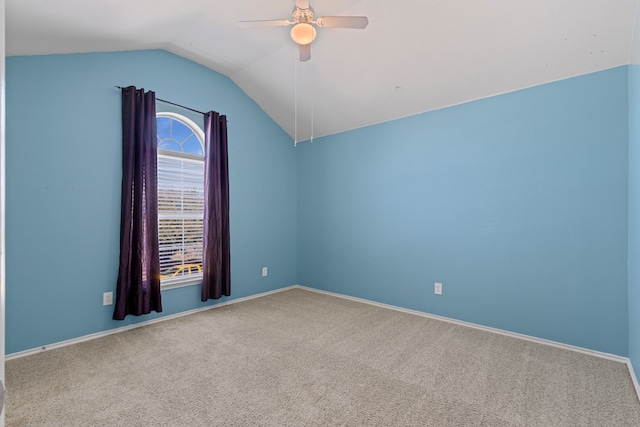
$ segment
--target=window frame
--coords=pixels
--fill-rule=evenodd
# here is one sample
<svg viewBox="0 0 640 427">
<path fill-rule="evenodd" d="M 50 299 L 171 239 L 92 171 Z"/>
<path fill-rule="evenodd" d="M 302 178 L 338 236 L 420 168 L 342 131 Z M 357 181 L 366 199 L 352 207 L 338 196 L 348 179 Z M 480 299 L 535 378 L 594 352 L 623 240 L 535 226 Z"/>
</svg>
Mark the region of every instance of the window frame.
<svg viewBox="0 0 640 427">
<path fill-rule="evenodd" d="M 202 148 L 203 156 L 190 153 L 180 152 L 172 150 L 157 148 L 158 166 L 158 177 L 160 166 L 159 156 L 164 156 L 193 161 L 200 161 L 204 164 L 204 130 L 192 120 L 185 116 L 174 112 L 156 112 L 156 120 L 159 118 L 167 118 L 178 121 L 190 129 L 199 141 Z M 160 278 L 161 290 L 165 290 L 194 285 L 201 284 L 203 279 L 202 273 L 195 273 L 180 277 Z M 158 209 L 158 227 L 160 236 L 160 209 Z M 203 185 L 204 183 L 204 168 L 203 170 Z M 156 189 L 160 190 L 159 184 Z"/>
</svg>

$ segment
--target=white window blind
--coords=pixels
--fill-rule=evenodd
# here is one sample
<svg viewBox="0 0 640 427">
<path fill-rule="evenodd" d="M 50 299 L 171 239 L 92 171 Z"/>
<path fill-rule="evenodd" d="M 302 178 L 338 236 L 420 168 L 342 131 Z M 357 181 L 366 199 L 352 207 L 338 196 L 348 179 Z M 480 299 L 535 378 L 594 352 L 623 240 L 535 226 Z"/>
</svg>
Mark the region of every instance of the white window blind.
<svg viewBox="0 0 640 427">
<path fill-rule="evenodd" d="M 176 282 L 183 282 L 187 279 L 196 281 L 202 278 L 201 272 L 203 243 L 204 179 L 204 162 L 202 156 L 193 155 L 165 150 L 158 150 L 158 212 L 159 234 L 159 251 L 161 278 L 161 282 L 163 286 L 169 285 Z"/>
</svg>

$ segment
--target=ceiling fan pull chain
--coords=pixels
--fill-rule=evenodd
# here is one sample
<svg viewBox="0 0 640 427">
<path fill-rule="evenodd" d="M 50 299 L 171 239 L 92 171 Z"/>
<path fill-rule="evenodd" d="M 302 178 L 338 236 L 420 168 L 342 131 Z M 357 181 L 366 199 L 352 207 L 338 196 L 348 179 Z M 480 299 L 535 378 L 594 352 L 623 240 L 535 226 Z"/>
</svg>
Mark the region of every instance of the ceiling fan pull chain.
<svg viewBox="0 0 640 427">
<path fill-rule="evenodd" d="M 312 62 L 309 67 L 310 69 L 310 83 L 311 89 L 310 87 L 311 97 L 311 133 L 310 142 L 313 142 L 314 122 L 314 81 L 313 77 L 314 75 Z"/>
<path fill-rule="evenodd" d="M 297 55 L 294 58 L 294 146 L 297 147 L 298 137 L 298 60 Z"/>
</svg>

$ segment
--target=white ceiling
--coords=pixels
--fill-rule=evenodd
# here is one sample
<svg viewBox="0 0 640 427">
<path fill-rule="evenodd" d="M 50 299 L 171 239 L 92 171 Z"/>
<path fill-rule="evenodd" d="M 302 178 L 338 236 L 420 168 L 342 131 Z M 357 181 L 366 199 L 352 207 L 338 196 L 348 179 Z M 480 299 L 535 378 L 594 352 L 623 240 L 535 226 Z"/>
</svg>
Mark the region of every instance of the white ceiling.
<svg viewBox="0 0 640 427">
<path fill-rule="evenodd" d="M 366 15 L 370 23 L 365 30 L 321 28 L 312 46 L 312 60 L 306 63 L 297 62 L 297 47 L 289 36 L 290 27 L 240 29 L 237 24 L 239 20 L 290 19 L 295 0 L 6 0 L 6 55 L 26 55 L 130 50 L 160 48 L 193 60 L 229 77 L 254 100 L 291 136 L 301 140 L 323 136 L 540 84 L 609 68 L 629 63 L 637 0 L 310 0 L 316 15 Z"/>
</svg>

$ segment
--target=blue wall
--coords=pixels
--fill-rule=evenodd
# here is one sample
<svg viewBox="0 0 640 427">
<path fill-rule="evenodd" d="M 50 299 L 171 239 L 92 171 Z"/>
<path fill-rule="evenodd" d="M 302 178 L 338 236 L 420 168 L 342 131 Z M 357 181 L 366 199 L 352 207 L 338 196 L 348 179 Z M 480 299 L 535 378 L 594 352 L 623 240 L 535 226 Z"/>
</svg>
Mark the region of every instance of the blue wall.
<svg viewBox="0 0 640 427">
<path fill-rule="evenodd" d="M 233 299 L 297 283 L 620 355 L 630 355 L 638 370 L 640 354 L 640 316 L 627 308 L 640 305 L 640 271 L 632 263 L 640 255 L 640 238 L 634 240 L 640 221 L 633 220 L 640 205 L 640 188 L 632 183 L 640 162 L 640 130 L 631 119 L 640 106 L 640 71 L 635 67 L 621 67 L 323 138 L 294 147 L 291 139 L 265 113 L 226 77 L 164 51 L 131 52 L 7 58 L 7 354 L 158 317 L 154 314 L 119 322 L 111 321 L 112 307 L 101 306 L 102 293 L 114 289 L 117 274 L 120 182 L 120 93 L 113 86 L 130 84 L 155 90 L 158 96 L 202 110 L 213 109 L 229 116 Z M 163 292 L 164 316 L 202 306 L 198 285 Z M 433 295 L 435 281 L 444 283 L 444 296 Z M 261 266 L 269 266 L 269 277 L 260 277 Z"/>
<path fill-rule="evenodd" d="M 628 293 L 629 319 L 629 356 L 634 367 L 635 373 L 640 373 L 640 65 L 632 65 L 628 67 L 629 89 L 629 200 L 629 211 L 628 224 L 629 228 L 628 247 L 628 278 L 629 282 Z"/>
<path fill-rule="evenodd" d="M 232 299 L 296 284 L 296 153 L 291 138 L 280 128 L 228 78 L 192 62 L 163 51 L 135 52 L 21 57 L 7 57 L 6 79 L 7 83 L 7 235 L 6 340 L 7 354 L 155 318 L 155 314 L 118 322 L 111 320 L 113 306 L 102 307 L 102 292 L 114 291 L 118 270 L 121 167 L 121 121 L 120 93 L 113 85 L 133 85 L 156 91 L 156 96 L 204 111 L 215 110 L 228 115 L 231 219 Z M 200 302 L 199 285 L 163 291 L 163 316 L 212 304 Z M 269 277 L 261 278 L 261 266 L 269 266 Z"/>
<path fill-rule="evenodd" d="M 627 268 L 627 67 L 621 67 L 314 140 L 298 145 L 298 279 L 301 284 L 619 355 L 628 355 Z M 444 296 L 434 296 L 433 288 L 436 281 L 444 284 Z"/>
</svg>

